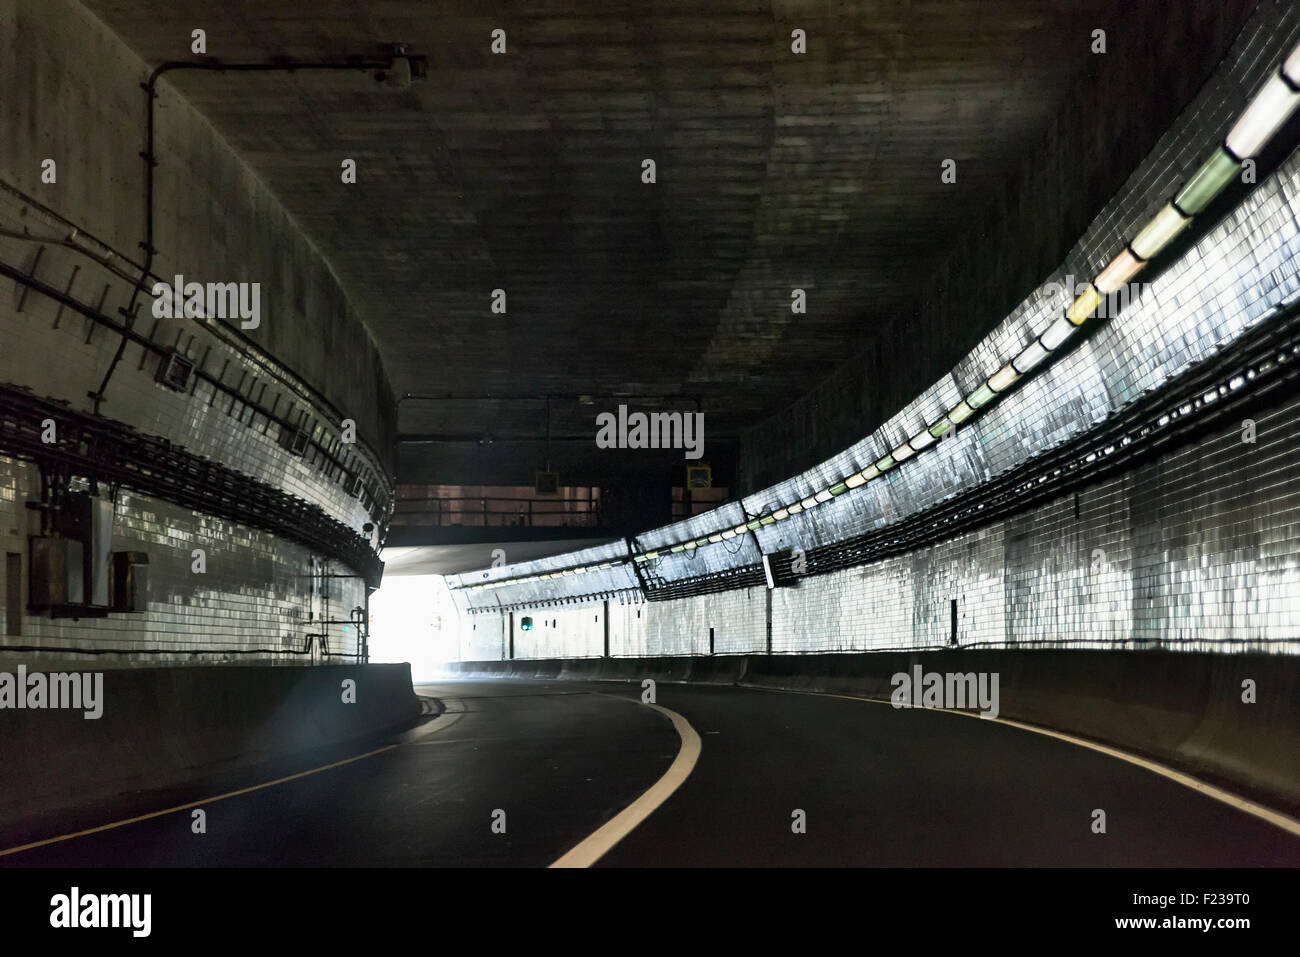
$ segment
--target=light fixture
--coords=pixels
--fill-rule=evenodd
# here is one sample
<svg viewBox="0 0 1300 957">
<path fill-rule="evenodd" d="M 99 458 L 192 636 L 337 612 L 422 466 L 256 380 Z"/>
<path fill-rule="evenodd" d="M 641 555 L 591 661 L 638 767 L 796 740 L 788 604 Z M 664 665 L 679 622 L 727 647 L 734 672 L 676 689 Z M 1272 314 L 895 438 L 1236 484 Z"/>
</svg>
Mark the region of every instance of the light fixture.
<svg viewBox="0 0 1300 957">
<path fill-rule="evenodd" d="M 1080 325 L 1088 319 L 1096 309 L 1100 302 L 1100 294 L 1094 286 L 1088 285 L 1076 298 L 1064 315 L 1075 325 Z"/>
<path fill-rule="evenodd" d="M 1174 204 L 1188 216 L 1201 213 L 1226 186 L 1235 179 L 1241 169 L 1241 163 L 1223 147 L 1219 147 L 1213 153 L 1192 176 L 1174 198 Z"/>
<path fill-rule="evenodd" d="M 1075 330 L 1076 326 L 1067 319 L 1063 317 L 1054 322 L 1040 337 L 1040 341 L 1045 349 L 1051 351 L 1059 347 Z"/>
<path fill-rule="evenodd" d="M 1297 44 L 1285 61 L 1282 68 L 1282 72 L 1295 87 L 1300 88 L 1300 44 Z"/>
<path fill-rule="evenodd" d="M 880 475 L 880 470 L 873 464 L 864 469 L 860 474 L 864 481 L 869 481 Z"/>
<path fill-rule="evenodd" d="M 841 482 L 837 483 L 827 490 L 831 496 L 837 496 L 845 493 L 848 489 L 846 482 Z"/>
<path fill-rule="evenodd" d="M 998 394 L 1005 391 L 1018 380 L 1019 375 L 1012 364 L 1009 363 L 988 379 L 988 387 Z"/>
<path fill-rule="evenodd" d="M 820 501 L 814 496 L 805 497 L 801 502 L 801 506 L 805 509 L 809 509 L 815 507 Z"/>
<path fill-rule="evenodd" d="M 746 525 L 742 524 L 737 526 L 733 530 L 734 535 L 743 535 L 748 530 Z"/>
<path fill-rule="evenodd" d="M 963 399 L 948 413 L 948 417 L 954 425 L 959 425 L 971 417 L 975 413 L 975 408 L 970 405 Z"/>
<path fill-rule="evenodd" d="M 1165 205 L 1129 244 L 1133 253 L 1144 260 L 1150 260 L 1155 256 L 1190 223 L 1190 218 L 1184 216 L 1170 203 Z"/>
<path fill-rule="evenodd" d="M 1228 134 L 1225 142 L 1228 149 L 1241 160 L 1253 157 L 1289 118 L 1300 104 L 1300 94 L 1292 90 L 1279 71 L 1264 84 Z"/>
<path fill-rule="evenodd" d="M 915 454 L 914 450 L 905 442 L 891 451 L 891 456 L 896 463 L 900 463 Z"/>
<path fill-rule="evenodd" d="M 1028 345 L 1012 362 L 1015 371 L 1022 375 L 1027 373 L 1037 366 L 1049 354 L 1047 349 L 1043 347 L 1039 341 L 1035 340 Z"/>
<path fill-rule="evenodd" d="M 1144 262 L 1137 257 L 1126 247 L 1120 254 L 1113 259 L 1097 277 L 1093 285 L 1099 293 L 1108 295 L 1118 291 L 1138 272 L 1143 268 Z"/>
<path fill-rule="evenodd" d="M 974 410 L 978 410 L 992 400 L 996 396 L 986 383 L 981 385 L 964 400 L 967 405 Z"/>
<path fill-rule="evenodd" d="M 896 462 L 892 455 L 887 455 L 874 463 L 879 472 L 885 472 L 894 466 Z"/>
<path fill-rule="evenodd" d="M 861 473 L 856 473 L 849 476 L 844 480 L 844 484 L 850 489 L 859 487 L 864 484 L 865 484 L 866 480 Z"/>
<path fill-rule="evenodd" d="M 798 514 L 799 512 L 803 511 L 804 507 L 801 503 L 796 502 L 788 506 L 787 509 L 790 515 Z"/>
<path fill-rule="evenodd" d="M 831 492 L 827 490 L 822 490 L 814 496 L 816 503 L 821 503 L 829 500 L 832 496 Z"/>
<path fill-rule="evenodd" d="M 928 430 L 923 430 L 911 439 L 908 444 L 916 453 L 935 443 L 936 439 Z"/>
<path fill-rule="evenodd" d="M 775 520 L 780 521 L 786 519 L 790 514 L 788 509 L 782 507 L 773 512 L 772 516 Z"/>
<path fill-rule="evenodd" d="M 951 430 L 954 426 L 954 422 L 948 415 L 944 415 L 929 427 L 928 431 L 934 438 L 941 438 Z"/>
</svg>

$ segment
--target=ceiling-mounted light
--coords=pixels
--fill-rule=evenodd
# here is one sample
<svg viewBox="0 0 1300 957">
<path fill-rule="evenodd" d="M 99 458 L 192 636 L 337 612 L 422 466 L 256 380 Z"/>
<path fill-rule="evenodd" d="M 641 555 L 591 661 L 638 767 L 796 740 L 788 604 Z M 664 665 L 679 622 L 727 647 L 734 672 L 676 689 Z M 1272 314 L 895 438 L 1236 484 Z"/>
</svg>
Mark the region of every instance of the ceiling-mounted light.
<svg viewBox="0 0 1300 957">
<path fill-rule="evenodd" d="M 801 500 L 801 506 L 805 509 L 811 509 L 820 503 L 820 500 L 814 496 L 810 496 Z"/>
<path fill-rule="evenodd" d="M 782 507 L 773 512 L 772 516 L 775 520 L 780 521 L 789 517 L 789 509 Z"/>
<path fill-rule="evenodd" d="M 950 416 L 945 414 L 928 428 L 929 433 L 935 438 L 941 438 L 950 431 L 954 427 L 954 423 Z"/>
<path fill-rule="evenodd" d="M 1165 205 L 1130 243 L 1131 251 L 1144 260 L 1152 259 L 1176 236 L 1190 223 L 1190 218 L 1184 216 L 1170 203 Z"/>
<path fill-rule="evenodd" d="M 977 410 L 992 401 L 995 396 L 994 392 L 986 383 L 981 385 L 964 400 L 967 405 L 973 410 Z"/>
<path fill-rule="evenodd" d="M 1012 362 L 1015 371 L 1022 375 L 1028 373 L 1046 358 L 1049 353 L 1037 339 L 1028 345 Z"/>
<path fill-rule="evenodd" d="M 959 425 L 971 417 L 974 413 L 975 409 L 963 399 L 948 413 L 948 417 L 954 425 Z"/>
<path fill-rule="evenodd" d="M 1099 293 L 1108 295 L 1119 291 L 1144 265 L 1143 261 L 1138 259 L 1130 250 L 1126 248 L 1113 259 L 1097 277 L 1093 285 Z"/>
<path fill-rule="evenodd" d="M 1253 157 L 1289 118 L 1300 104 L 1300 93 L 1295 92 L 1278 71 L 1261 88 L 1228 134 L 1225 142 L 1228 149 L 1238 158 L 1242 160 Z"/>
<path fill-rule="evenodd" d="M 1054 322 L 1043 334 L 1040 338 L 1043 347 L 1049 351 L 1054 350 L 1072 334 L 1077 327 L 1067 319 L 1063 317 Z"/>
<path fill-rule="evenodd" d="M 914 450 L 905 442 L 891 451 L 891 456 L 896 463 L 900 463 L 915 454 Z"/>
<path fill-rule="evenodd" d="M 1192 176 L 1174 198 L 1174 204 L 1187 215 L 1196 215 L 1202 212 L 1224 188 L 1240 174 L 1241 162 L 1222 147 L 1218 147 Z"/>
<path fill-rule="evenodd" d="M 869 466 L 860 473 L 861 477 L 866 481 L 869 482 L 880 474 L 880 470 L 874 464 Z"/>
<path fill-rule="evenodd" d="M 1079 294 L 1065 313 L 1066 318 L 1076 325 L 1080 325 L 1090 317 L 1100 303 L 1100 295 L 1098 291 L 1093 285 L 1089 284 Z"/>
<path fill-rule="evenodd" d="M 859 487 L 864 484 L 865 484 L 866 480 L 861 473 L 855 473 L 847 477 L 844 481 L 845 486 L 850 489 Z"/>
<path fill-rule="evenodd" d="M 928 430 L 923 430 L 911 439 L 908 444 L 916 453 L 935 443 L 936 439 Z"/>
<path fill-rule="evenodd" d="M 815 502 L 819 504 L 829 500 L 832 496 L 828 490 L 821 490 L 814 497 Z"/>
<path fill-rule="evenodd" d="M 798 502 L 788 505 L 787 509 L 790 515 L 794 515 L 802 512 L 804 508 L 802 504 Z"/>
<path fill-rule="evenodd" d="M 997 393 L 1004 392 L 1014 384 L 1020 377 L 1013 364 L 1009 363 L 988 379 L 988 387 Z"/>
<path fill-rule="evenodd" d="M 1297 45 L 1288 56 L 1282 67 L 1282 72 L 1290 81 L 1294 85 L 1300 89 L 1300 44 Z"/>
<path fill-rule="evenodd" d="M 895 466 L 896 462 L 892 455 L 887 455 L 873 463 L 879 472 L 885 472 Z"/>
</svg>

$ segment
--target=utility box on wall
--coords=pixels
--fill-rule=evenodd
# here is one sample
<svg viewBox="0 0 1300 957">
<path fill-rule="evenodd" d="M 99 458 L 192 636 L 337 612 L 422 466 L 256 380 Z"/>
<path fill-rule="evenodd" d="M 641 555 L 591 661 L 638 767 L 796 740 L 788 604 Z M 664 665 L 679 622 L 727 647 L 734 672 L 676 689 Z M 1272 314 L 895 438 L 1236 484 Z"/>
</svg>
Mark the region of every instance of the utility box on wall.
<svg viewBox="0 0 1300 957">
<path fill-rule="evenodd" d="M 146 611 L 149 597 L 149 558 L 147 553 L 135 551 L 120 551 L 112 554 L 112 612 L 136 613 Z"/>
<path fill-rule="evenodd" d="M 49 611 L 84 604 L 84 552 L 82 542 L 58 536 L 32 536 L 29 545 L 29 610 L 34 612 Z"/>
<path fill-rule="evenodd" d="M 68 539 L 76 539 L 82 546 L 84 581 L 81 602 L 90 610 L 106 611 L 110 603 L 110 561 L 114 507 L 111 500 L 83 493 L 71 493 L 56 515 L 55 530 Z"/>
</svg>

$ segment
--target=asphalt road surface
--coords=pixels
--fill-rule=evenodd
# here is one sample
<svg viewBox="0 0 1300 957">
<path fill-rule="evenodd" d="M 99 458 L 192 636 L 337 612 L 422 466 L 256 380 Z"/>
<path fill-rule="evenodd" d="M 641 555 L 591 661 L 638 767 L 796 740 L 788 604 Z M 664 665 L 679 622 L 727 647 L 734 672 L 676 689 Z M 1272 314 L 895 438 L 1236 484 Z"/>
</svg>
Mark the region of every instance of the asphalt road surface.
<svg viewBox="0 0 1300 957">
<path fill-rule="evenodd" d="M 1300 837 L 1143 768 L 1070 743 L 990 721 L 836 697 L 660 683 L 656 702 L 683 717 L 700 737 L 699 759 L 679 787 L 597 861 L 597 866 L 1054 866 L 1235 866 L 1300 864 Z M 548 866 L 632 804 L 673 766 L 683 742 L 668 716 L 642 704 L 635 684 L 459 680 L 416 687 L 445 703 L 446 713 L 402 734 L 276 764 L 220 775 L 183 790 L 140 793 L 4 829 L 1 850 L 199 802 L 207 832 L 195 833 L 192 807 L 1 856 L 1 866 Z M 1105 812 L 1105 833 L 1094 833 L 1097 809 Z"/>
</svg>

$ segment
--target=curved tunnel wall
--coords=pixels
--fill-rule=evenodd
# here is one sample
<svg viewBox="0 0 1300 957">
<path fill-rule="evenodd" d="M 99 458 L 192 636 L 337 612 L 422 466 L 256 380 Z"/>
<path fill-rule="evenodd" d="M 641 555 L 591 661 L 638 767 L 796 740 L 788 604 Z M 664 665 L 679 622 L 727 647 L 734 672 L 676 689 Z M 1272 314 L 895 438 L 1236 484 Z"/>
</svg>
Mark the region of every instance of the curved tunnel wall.
<svg viewBox="0 0 1300 957">
<path fill-rule="evenodd" d="M 629 643 L 640 654 L 706 653 L 708 621 L 738 621 L 724 640 L 726 650 L 762 651 L 782 651 L 941 647 L 953 643 L 952 603 L 957 602 L 956 643 L 981 646 L 1061 644 L 1083 647 L 1296 651 L 1300 553 L 1293 530 L 1300 520 L 1293 477 L 1300 465 L 1289 439 L 1292 405 L 1261 418 L 1253 444 L 1235 427 L 1080 493 L 903 556 L 775 588 L 760 632 L 752 606 L 768 601 L 765 587 L 648 604 L 644 636 Z M 840 542 L 962 495 L 1122 412 L 1250 331 L 1280 319 L 1300 297 L 1300 154 L 1293 154 L 1253 189 L 1240 188 L 1216 223 L 1212 214 L 1192 241 L 1141 276 L 1140 295 L 1073 350 L 936 446 L 858 489 L 731 539 L 670 553 L 667 547 L 709 536 L 826 489 L 875 461 L 940 417 L 1059 317 L 1062 304 L 1047 286 L 1033 292 L 965 361 L 870 436 L 822 465 L 737 503 L 637 537 L 640 566 L 616 563 L 621 549 L 591 550 L 452 580 L 470 626 L 533 603 L 590 601 L 601 594 L 679 583 L 754 567 L 767 554 Z M 1263 5 L 1216 74 L 1093 224 L 1049 282 L 1089 281 L 1197 169 L 1266 77 L 1300 40 L 1300 14 L 1292 6 Z M 540 580 L 536 577 L 576 566 L 589 571 Z M 470 588 L 523 575 L 532 581 Z M 575 636 L 572 655 L 591 653 Z"/>
<path fill-rule="evenodd" d="M 156 256 L 133 326 L 137 335 L 113 366 L 122 336 L 114 329 L 6 274 L 0 282 L 0 382 L 67 405 L 74 414 L 95 413 L 293 496 L 376 549 L 390 509 L 394 402 L 376 347 L 328 265 L 266 187 L 172 85 L 173 73 L 158 85 L 155 180 Z M 140 85 L 151 69 L 80 5 L 66 0 L 0 0 L 0 88 L 14 108 L 0 111 L 0 262 L 120 324 L 143 259 L 145 99 Z M 127 489 L 117 495 L 112 547 L 150 555 L 151 595 L 147 613 L 77 621 L 24 614 L 18 629 L 7 626 L 0 645 L 53 649 L 123 649 L 159 661 L 203 649 L 234 655 L 300 653 L 309 633 L 325 634 L 332 654 L 359 651 L 357 630 L 345 621 L 366 598 L 361 579 L 341 577 L 361 570 L 268 530 L 244 525 Z M 156 317 L 152 281 L 170 282 L 179 274 L 186 282 L 259 284 L 259 323 L 242 329 L 243 317 Z M 0 442 L 0 552 L 20 556 L 23 593 L 29 576 L 27 540 L 34 521 L 25 504 L 41 497 L 36 465 L 8 456 Z M 156 377 L 169 349 L 189 359 L 197 370 L 184 390 L 165 388 Z M 207 570 L 192 571 L 192 549 L 206 549 Z M 214 74 L 176 82 L 238 82 L 238 78 Z M 114 370 L 97 408 L 92 398 L 111 366 Z M 356 443 L 342 441 L 346 419 L 355 421 Z M 189 57 L 188 36 L 178 36 L 176 59 Z M 10 590 L 0 587 L 0 605 L 9 611 Z"/>
</svg>

